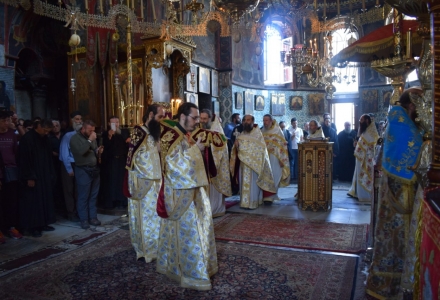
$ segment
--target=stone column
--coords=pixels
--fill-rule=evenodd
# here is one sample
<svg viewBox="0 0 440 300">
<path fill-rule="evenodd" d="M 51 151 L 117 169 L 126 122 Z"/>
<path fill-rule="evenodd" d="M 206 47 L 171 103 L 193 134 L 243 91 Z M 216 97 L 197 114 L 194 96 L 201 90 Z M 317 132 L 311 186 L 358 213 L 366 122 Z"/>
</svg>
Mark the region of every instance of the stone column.
<svg viewBox="0 0 440 300">
<path fill-rule="evenodd" d="M 431 43 L 433 46 L 433 52 L 432 57 L 433 61 L 432 66 L 432 89 L 433 93 L 432 110 L 433 114 L 432 131 L 433 134 L 432 139 L 433 143 L 432 148 L 432 161 L 428 173 L 428 177 L 431 185 L 440 185 L 440 2 L 432 0 L 427 4 L 430 11 L 431 21 Z"/>
<path fill-rule="evenodd" d="M 46 105 L 47 95 L 47 90 L 46 86 L 36 86 L 32 91 L 32 117 L 39 117 L 43 119 L 45 119 L 47 115 L 47 109 Z"/>
</svg>

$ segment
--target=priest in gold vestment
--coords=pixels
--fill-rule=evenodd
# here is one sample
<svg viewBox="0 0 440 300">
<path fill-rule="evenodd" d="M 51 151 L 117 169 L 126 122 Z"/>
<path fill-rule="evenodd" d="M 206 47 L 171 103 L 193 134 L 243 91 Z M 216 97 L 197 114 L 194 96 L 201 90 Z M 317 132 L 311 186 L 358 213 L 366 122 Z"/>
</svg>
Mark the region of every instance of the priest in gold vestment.
<svg viewBox="0 0 440 300">
<path fill-rule="evenodd" d="M 157 200 L 162 180 L 162 176 L 159 156 L 158 145 L 160 134 L 160 125 L 159 121 L 164 117 L 164 109 L 160 106 L 154 105 L 150 105 L 143 119 L 144 125 L 135 127 L 132 134 L 127 160 L 128 181 L 126 186 L 125 193 L 129 200 L 128 210 L 129 214 L 129 218 L 130 238 L 138 259 L 143 257 L 147 263 L 157 258 L 158 241 L 160 224 L 161 218 L 157 215 L 156 208 Z"/>
<path fill-rule="evenodd" d="M 158 200 L 157 211 L 162 220 L 159 237 L 158 259 L 156 269 L 160 273 L 165 274 L 171 279 L 179 282 L 182 287 L 200 290 L 211 290 L 211 284 L 210 277 L 218 272 L 216 249 L 211 209 L 207 190 L 209 185 L 202 155 L 204 147 L 200 137 L 196 142 L 190 135 L 195 129 L 199 120 L 199 111 L 195 104 L 188 102 L 181 105 L 178 110 L 177 121 L 165 120 L 161 122 L 160 150 L 163 178 L 164 182 Z"/>
<path fill-rule="evenodd" d="M 245 115 L 243 119 L 243 123 L 234 130 L 235 140 L 234 145 L 231 151 L 230 169 L 234 182 L 238 181 L 240 186 L 240 208 L 255 209 L 263 203 L 263 198 L 265 198 L 269 204 L 273 201 L 271 196 L 277 192 L 273 177 L 265 141 L 260 129 L 254 122 L 254 117 L 251 115 Z"/>
<path fill-rule="evenodd" d="M 290 185 L 290 164 L 287 149 L 287 143 L 280 127 L 270 114 L 266 114 L 263 118 L 263 126 L 261 130 L 266 144 L 269 155 L 270 163 L 276 189 Z M 277 193 L 262 200 L 264 201 L 279 200 Z"/>
<path fill-rule="evenodd" d="M 205 152 L 209 151 L 210 156 L 213 158 L 213 166 L 210 165 L 210 162 L 205 159 L 205 166 L 209 169 L 215 168 L 215 174 L 208 172 L 210 182 L 209 191 L 209 195 L 212 212 L 212 217 L 218 217 L 225 214 L 225 197 L 228 197 L 232 195 L 229 169 L 229 155 L 227 145 L 227 140 L 224 134 L 223 129 L 217 116 L 207 109 L 202 109 L 200 112 L 200 126 L 203 130 L 196 130 L 191 134 L 196 141 L 200 133 L 205 132 L 209 133 L 206 139 L 206 147 Z"/>
</svg>

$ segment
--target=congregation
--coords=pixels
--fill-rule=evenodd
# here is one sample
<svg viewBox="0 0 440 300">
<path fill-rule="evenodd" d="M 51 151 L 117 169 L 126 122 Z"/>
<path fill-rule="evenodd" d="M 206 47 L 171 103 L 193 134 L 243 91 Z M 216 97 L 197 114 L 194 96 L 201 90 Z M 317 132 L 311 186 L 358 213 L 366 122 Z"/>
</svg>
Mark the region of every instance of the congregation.
<svg viewBox="0 0 440 300">
<path fill-rule="evenodd" d="M 137 257 L 149 262 L 156 260 L 157 271 L 180 283 L 182 287 L 200 290 L 212 289 L 210 278 L 218 269 L 213 222 L 213 218 L 225 215 L 225 198 L 235 194 L 240 196 L 240 208 L 255 209 L 279 200 L 278 189 L 298 180 L 299 174 L 298 145 L 307 140 L 326 140 L 333 143 L 333 177 L 343 181 L 353 181 L 348 195 L 362 202 L 373 202 L 373 179 L 378 150 L 377 143 L 384 134 L 385 123 L 375 124 L 374 115 L 363 114 L 359 121 L 359 129 L 354 131 L 352 122 L 346 122 L 342 131 L 338 133 L 330 115 L 324 113 L 322 123 L 312 119 L 301 129 L 296 118 L 292 118 L 287 129 L 285 120 L 278 123 L 270 114 L 264 115 L 261 128 L 252 115 L 233 114 L 230 122 L 223 127 L 220 118 L 207 109 L 200 110 L 193 102 L 182 103 L 173 119 L 167 118 L 163 107 L 155 104 L 148 106 L 142 125 L 135 126 L 130 134 L 127 128 L 121 128 L 118 117 L 110 116 L 107 129 L 98 139 L 93 120 L 83 120 L 80 111 L 70 113 L 71 125 L 68 129 L 57 121 L 36 119 L 31 121 L 18 120 L 16 113 L 0 111 L 0 203 L 1 223 L 0 244 L 7 242 L 6 237 L 21 239 L 23 234 L 39 238 L 43 232 L 56 230 L 51 225 L 56 221 L 56 212 L 62 211 L 69 220 L 78 221 L 83 229 L 102 224 L 97 217 L 97 205 L 110 209 L 115 207 L 128 209 L 131 241 Z M 378 295 L 382 292 L 375 284 L 378 275 L 373 264 L 367 288 Z M 413 112 L 408 92 L 403 94 L 401 104 L 409 113 Z M 383 249 L 378 247 L 373 260 L 379 264 Z M 395 193 L 391 184 L 388 193 Z"/>
</svg>

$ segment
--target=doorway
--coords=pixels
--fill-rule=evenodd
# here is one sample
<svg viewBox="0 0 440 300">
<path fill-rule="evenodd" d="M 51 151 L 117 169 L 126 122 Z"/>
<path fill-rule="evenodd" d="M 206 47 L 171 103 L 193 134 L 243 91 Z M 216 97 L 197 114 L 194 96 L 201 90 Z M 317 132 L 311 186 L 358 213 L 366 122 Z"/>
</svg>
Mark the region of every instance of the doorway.
<svg viewBox="0 0 440 300">
<path fill-rule="evenodd" d="M 332 106 L 332 111 L 331 111 L 333 119 L 332 121 L 336 126 L 338 133 L 344 130 L 344 123 L 346 122 L 350 122 L 352 126 L 353 127 L 350 128 L 355 129 L 355 107 L 354 103 L 333 103 Z"/>
</svg>

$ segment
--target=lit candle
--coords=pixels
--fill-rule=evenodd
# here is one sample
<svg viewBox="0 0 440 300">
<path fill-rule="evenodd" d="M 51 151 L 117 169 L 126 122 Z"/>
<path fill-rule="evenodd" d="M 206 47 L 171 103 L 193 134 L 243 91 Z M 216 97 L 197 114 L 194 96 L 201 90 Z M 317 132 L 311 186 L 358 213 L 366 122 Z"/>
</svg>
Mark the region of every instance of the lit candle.
<svg viewBox="0 0 440 300">
<path fill-rule="evenodd" d="M 317 48 L 316 37 L 314 40 L 315 51 L 317 52 L 318 49 Z"/>
<path fill-rule="evenodd" d="M 312 44 L 312 40 L 310 40 L 310 49 L 313 49 Z"/>
<path fill-rule="evenodd" d="M 407 37 L 406 50 L 406 54 L 407 58 L 412 58 L 411 43 L 411 27 L 407 32 Z"/>
<path fill-rule="evenodd" d="M 141 7 L 140 5 L 141 9 L 140 7 L 141 11 L 141 18 L 144 19 L 144 13 L 143 0 L 141 0 Z"/>
</svg>

